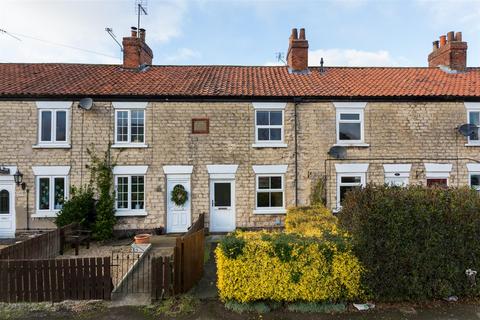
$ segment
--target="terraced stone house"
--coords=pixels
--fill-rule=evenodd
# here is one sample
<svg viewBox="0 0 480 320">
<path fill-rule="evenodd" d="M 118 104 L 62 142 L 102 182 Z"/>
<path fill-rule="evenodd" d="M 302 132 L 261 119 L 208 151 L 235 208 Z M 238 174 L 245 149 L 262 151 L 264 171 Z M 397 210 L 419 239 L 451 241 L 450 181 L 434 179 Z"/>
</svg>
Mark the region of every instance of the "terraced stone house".
<svg viewBox="0 0 480 320">
<path fill-rule="evenodd" d="M 12 237 L 16 231 L 27 228 L 54 228 L 53 219 L 69 195 L 69 187 L 85 184 L 89 179 L 87 148 L 94 148 L 99 154 L 109 149 L 117 164 L 114 169 L 118 230 L 165 228 L 168 233 L 184 232 L 200 213 L 206 213 L 206 223 L 211 232 L 225 232 L 241 227 L 281 226 L 288 206 L 309 204 L 314 185 L 322 186 L 327 205 L 334 210 L 340 208 L 346 191 L 372 183 L 440 185 L 480 187 L 480 139 L 476 129 L 480 122 L 480 69 L 466 66 L 467 44 L 460 33 L 451 32 L 434 42 L 433 50 L 428 56 L 428 67 L 308 67 L 308 44 L 304 29 L 294 29 L 290 37 L 286 66 L 168 66 L 152 65 L 153 52 L 145 43 L 145 30 L 132 30 L 131 36 L 123 39 L 124 59 L 123 65 L 0 63 L 0 199 L 0 236 Z M 172 189 L 180 184 L 187 190 L 188 198 L 184 205 L 177 205 L 171 201 Z M 16 172 L 23 173 L 24 189 L 15 183 Z M 85 98 L 94 99 L 91 110 L 78 102 Z M 459 133 L 458 126 L 468 123 L 467 132 Z"/>
</svg>

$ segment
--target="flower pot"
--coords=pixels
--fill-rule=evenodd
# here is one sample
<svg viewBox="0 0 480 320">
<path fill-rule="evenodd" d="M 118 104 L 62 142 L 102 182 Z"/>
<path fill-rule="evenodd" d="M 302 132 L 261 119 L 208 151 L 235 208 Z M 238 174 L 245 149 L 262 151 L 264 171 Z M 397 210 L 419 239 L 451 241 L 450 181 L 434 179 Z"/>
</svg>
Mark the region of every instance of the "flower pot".
<svg viewBox="0 0 480 320">
<path fill-rule="evenodd" d="M 139 234 L 134 237 L 134 239 L 136 244 L 146 244 L 150 243 L 151 234 Z"/>
</svg>

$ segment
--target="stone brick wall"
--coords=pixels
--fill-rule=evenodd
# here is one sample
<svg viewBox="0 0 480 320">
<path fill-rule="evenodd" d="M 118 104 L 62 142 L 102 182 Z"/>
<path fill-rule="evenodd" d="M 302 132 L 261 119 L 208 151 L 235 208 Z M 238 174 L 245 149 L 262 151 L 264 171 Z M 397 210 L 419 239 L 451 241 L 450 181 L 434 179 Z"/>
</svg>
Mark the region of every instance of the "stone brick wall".
<svg viewBox="0 0 480 320">
<path fill-rule="evenodd" d="M 146 148 L 112 149 L 112 156 L 118 165 L 149 165 L 146 180 L 146 217 L 120 217 L 117 229 L 135 229 L 154 228 L 166 225 L 166 177 L 162 169 L 163 165 L 193 165 L 192 184 L 192 222 L 200 213 L 205 212 L 209 222 L 209 177 L 206 164 L 239 164 L 236 175 L 236 227 L 252 227 L 271 226 L 285 217 L 280 215 L 253 215 L 255 203 L 255 175 L 251 166 L 270 164 L 275 165 L 288 164 L 285 185 L 286 206 L 295 204 L 294 153 L 294 105 L 290 102 L 285 109 L 285 140 L 288 148 L 254 148 L 254 109 L 251 103 L 214 103 L 150 102 L 146 110 Z M 303 103 L 298 106 L 298 204 L 308 204 L 312 188 L 317 179 L 326 175 L 328 205 L 333 208 L 336 202 L 336 182 L 335 163 L 371 163 L 366 177 L 368 182 L 383 183 L 384 175 L 382 165 L 386 163 L 412 163 L 410 183 L 425 183 L 424 162 L 453 163 L 449 184 L 454 186 L 468 184 L 468 174 L 465 164 L 474 162 L 466 158 L 480 159 L 479 147 L 465 147 L 466 139 L 456 132 L 455 127 L 467 121 L 466 110 L 462 102 L 399 103 L 369 102 L 365 109 L 365 141 L 370 147 L 349 147 L 347 160 L 333 160 L 327 154 L 329 148 L 336 143 L 335 127 L 335 109 L 332 103 Z M 35 189 L 32 165 L 71 165 L 70 180 L 71 185 L 79 185 L 89 181 L 87 148 L 94 148 L 98 154 L 102 154 L 113 139 L 114 129 L 114 112 L 110 102 L 97 102 L 91 111 L 80 110 L 75 103 L 71 110 L 71 149 L 39 149 L 33 148 L 37 141 L 37 109 L 34 101 L 0 101 L 0 107 L 11 115 L 0 118 L 0 164 L 18 166 L 30 191 L 28 208 L 32 214 L 35 209 Z M 26 193 L 17 187 L 16 197 L 17 229 L 26 228 Z M 210 130 L 209 134 L 191 134 L 191 118 L 210 118 Z M 30 226 L 36 228 L 54 227 L 51 219 L 38 218 L 31 220 Z"/>
</svg>

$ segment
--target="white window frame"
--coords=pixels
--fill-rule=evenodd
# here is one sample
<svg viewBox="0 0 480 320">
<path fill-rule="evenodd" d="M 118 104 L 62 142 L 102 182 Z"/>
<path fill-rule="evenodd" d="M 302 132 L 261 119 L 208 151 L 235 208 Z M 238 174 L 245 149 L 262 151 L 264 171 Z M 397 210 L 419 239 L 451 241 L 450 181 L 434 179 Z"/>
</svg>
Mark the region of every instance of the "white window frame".
<svg viewBox="0 0 480 320">
<path fill-rule="evenodd" d="M 452 164 L 438 163 L 424 163 L 425 169 L 426 180 L 426 184 L 428 184 L 428 180 L 431 179 L 446 179 L 447 181 L 447 186 L 449 186 L 450 182 L 450 174 L 453 166 Z"/>
<path fill-rule="evenodd" d="M 366 174 L 368 170 L 369 164 L 367 163 L 355 163 L 353 164 L 335 164 L 337 178 L 336 195 L 336 208 L 334 211 L 338 212 L 341 208 L 340 199 L 340 186 L 356 186 L 365 187 L 367 179 L 366 178 Z M 341 183 L 341 177 L 360 177 L 360 184 L 356 183 Z"/>
<path fill-rule="evenodd" d="M 54 184 L 55 178 L 64 178 L 64 198 L 67 202 L 69 195 L 69 176 L 70 166 L 33 166 L 32 169 L 34 173 L 35 179 L 35 213 L 30 216 L 33 218 L 47 218 L 56 217 L 61 209 L 54 209 L 55 197 L 55 193 Z M 49 191 L 50 189 L 49 200 L 50 208 L 47 210 L 39 208 L 40 190 L 40 178 L 49 178 Z"/>
<path fill-rule="evenodd" d="M 288 146 L 285 142 L 285 111 L 286 103 L 267 103 L 253 102 L 254 112 L 254 118 L 255 138 L 255 142 L 251 147 L 258 148 L 269 147 L 280 148 L 284 148 Z M 257 111 L 282 111 L 282 125 L 257 125 Z M 262 128 L 272 128 L 281 129 L 281 140 L 258 140 L 258 129 Z"/>
<path fill-rule="evenodd" d="M 286 208 L 285 179 L 285 175 L 289 165 L 260 165 L 256 166 L 252 166 L 255 173 L 255 197 L 254 214 L 286 214 Z M 257 207 L 257 200 L 258 192 L 282 192 L 282 207 L 270 207 L 266 208 L 262 207 Z M 259 177 L 281 177 L 281 189 L 259 189 Z"/>
<path fill-rule="evenodd" d="M 411 168 L 411 164 L 384 164 L 384 171 L 385 175 L 384 180 L 385 184 L 393 186 L 400 186 L 404 187 L 409 185 L 409 179 Z M 392 181 L 400 179 L 404 182 L 400 184 L 398 184 Z"/>
<path fill-rule="evenodd" d="M 367 102 L 333 102 L 336 110 L 336 145 L 345 146 L 369 147 L 369 145 L 364 142 L 364 110 L 366 106 Z M 360 123 L 360 134 L 361 138 L 358 140 L 340 140 L 340 123 Z M 341 120 L 341 114 L 359 114 L 359 120 Z"/>
<path fill-rule="evenodd" d="M 37 144 L 32 147 L 34 148 L 70 148 L 70 122 L 71 116 L 70 116 L 72 101 L 36 101 L 37 111 L 37 117 L 38 121 L 37 132 Z M 51 139 L 48 141 L 41 141 L 42 123 L 42 112 L 51 112 Z M 60 112 L 65 112 L 66 122 L 65 141 L 57 141 L 56 133 L 57 113 Z"/>
<path fill-rule="evenodd" d="M 480 163 L 469 163 L 471 164 L 467 164 L 468 176 L 468 185 L 478 191 L 480 191 L 480 185 L 476 187 L 472 186 L 471 183 L 471 176 L 474 175 L 479 175 L 480 177 Z"/>
<path fill-rule="evenodd" d="M 470 114 L 472 112 L 478 112 L 480 118 L 480 103 L 478 102 L 464 102 L 465 107 L 467 112 L 467 123 L 471 123 Z M 472 140 L 468 135 L 467 140 L 467 144 L 466 142 L 465 146 L 480 146 L 480 135 L 478 140 Z"/>
<path fill-rule="evenodd" d="M 147 174 L 148 166 L 115 166 L 113 170 L 114 178 L 115 202 L 115 215 L 119 217 L 132 216 L 145 216 L 148 214 L 147 209 Z M 144 180 L 144 209 L 137 209 L 131 208 L 132 184 L 132 176 L 143 176 Z M 118 208 L 118 198 L 117 194 L 118 186 L 118 178 L 122 177 L 128 177 L 128 208 Z"/>
<path fill-rule="evenodd" d="M 114 143 L 111 148 L 145 148 L 149 146 L 146 144 L 147 134 L 147 116 L 146 109 L 148 102 L 114 102 L 112 103 L 114 110 Z M 144 127 L 144 142 L 131 142 L 131 115 L 132 111 L 143 111 Z M 127 134 L 128 138 L 127 141 L 118 141 L 117 131 L 118 131 L 118 112 L 127 112 L 128 114 Z"/>
</svg>

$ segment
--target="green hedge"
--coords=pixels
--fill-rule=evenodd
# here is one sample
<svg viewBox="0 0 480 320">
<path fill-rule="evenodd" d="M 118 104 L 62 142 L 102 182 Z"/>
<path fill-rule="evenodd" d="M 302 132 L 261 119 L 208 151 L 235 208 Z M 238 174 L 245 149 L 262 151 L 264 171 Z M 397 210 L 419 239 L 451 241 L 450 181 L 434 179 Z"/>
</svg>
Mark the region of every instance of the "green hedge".
<svg viewBox="0 0 480 320">
<path fill-rule="evenodd" d="M 338 216 L 342 227 L 349 231 L 352 237 L 354 252 L 367 270 L 364 281 L 375 298 L 382 300 L 414 300 L 442 298 L 452 295 L 463 296 L 479 296 L 479 286 L 471 286 L 465 273 L 466 269 L 480 270 L 480 198 L 475 191 L 467 188 L 455 189 L 435 189 L 418 186 L 412 186 L 405 188 L 381 186 L 368 186 L 364 189 L 349 192 Z"/>
</svg>

